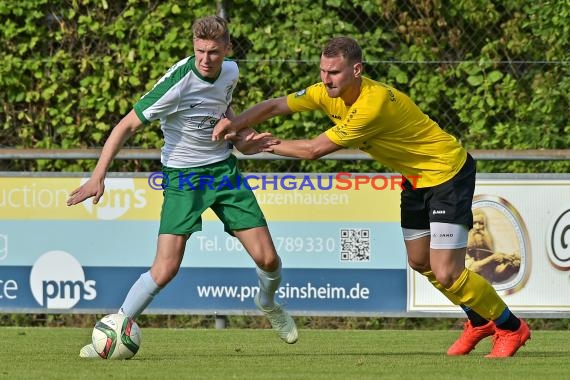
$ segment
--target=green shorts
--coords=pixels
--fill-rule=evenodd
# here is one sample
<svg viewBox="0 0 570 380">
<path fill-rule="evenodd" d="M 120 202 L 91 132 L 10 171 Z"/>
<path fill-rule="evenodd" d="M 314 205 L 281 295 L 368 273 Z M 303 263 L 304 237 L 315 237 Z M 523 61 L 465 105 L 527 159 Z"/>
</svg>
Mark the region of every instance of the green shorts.
<svg viewBox="0 0 570 380">
<path fill-rule="evenodd" d="M 206 209 L 211 208 L 224 225 L 225 231 L 232 235 L 232 231 L 267 226 L 267 223 L 253 192 L 243 181 L 243 177 L 236 165 L 238 160 L 233 155 L 223 161 L 199 167 L 182 169 L 163 167 L 165 178 L 164 198 L 161 212 L 159 234 L 189 235 L 194 232 L 202 230 L 202 214 Z"/>
</svg>

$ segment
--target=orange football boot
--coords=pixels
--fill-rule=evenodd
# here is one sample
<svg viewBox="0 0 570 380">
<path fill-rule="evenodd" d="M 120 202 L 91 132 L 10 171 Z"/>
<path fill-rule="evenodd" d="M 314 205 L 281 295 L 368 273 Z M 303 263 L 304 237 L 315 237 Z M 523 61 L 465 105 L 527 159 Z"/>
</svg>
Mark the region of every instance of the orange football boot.
<svg viewBox="0 0 570 380">
<path fill-rule="evenodd" d="M 519 329 L 515 331 L 502 330 L 497 328 L 493 340 L 493 347 L 490 353 L 484 357 L 488 358 L 497 358 L 510 357 L 514 355 L 520 347 L 524 346 L 526 341 L 530 339 L 531 335 L 530 330 L 525 321 L 521 319 L 521 323 Z"/>
<path fill-rule="evenodd" d="M 464 325 L 464 330 L 460 336 L 447 351 L 447 355 L 453 356 L 466 355 L 472 351 L 481 340 L 496 333 L 494 324 L 491 320 L 485 325 L 474 328 L 469 320 Z"/>
</svg>

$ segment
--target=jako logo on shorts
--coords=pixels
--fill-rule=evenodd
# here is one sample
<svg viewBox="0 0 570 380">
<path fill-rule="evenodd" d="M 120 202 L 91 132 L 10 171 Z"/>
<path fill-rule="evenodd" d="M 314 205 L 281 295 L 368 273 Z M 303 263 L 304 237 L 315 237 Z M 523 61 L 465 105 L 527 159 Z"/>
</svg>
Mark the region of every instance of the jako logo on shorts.
<svg viewBox="0 0 570 380">
<path fill-rule="evenodd" d="M 82 203 L 90 214 L 94 214 L 99 220 L 111 220 L 119 218 L 123 215 L 131 208 L 142 208 L 146 206 L 147 202 L 145 196 L 145 190 L 135 188 L 135 183 L 133 178 L 114 178 L 105 180 L 105 190 L 104 194 L 97 205 L 93 205 L 91 197 Z M 81 185 L 87 181 L 86 178 L 81 180 Z"/>
<path fill-rule="evenodd" d="M 30 285 L 33 296 L 40 305 L 49 309 L 69 309 L 74 307 L 81 299 L 86 300 L 94 300 L 97 294 L 94 280 L 86 280 L 83 268 L 76 258 L 70 254 L 64 251 L 49 251 L 36 260 L 32 268 L 30 276 Z"/>
</svg>

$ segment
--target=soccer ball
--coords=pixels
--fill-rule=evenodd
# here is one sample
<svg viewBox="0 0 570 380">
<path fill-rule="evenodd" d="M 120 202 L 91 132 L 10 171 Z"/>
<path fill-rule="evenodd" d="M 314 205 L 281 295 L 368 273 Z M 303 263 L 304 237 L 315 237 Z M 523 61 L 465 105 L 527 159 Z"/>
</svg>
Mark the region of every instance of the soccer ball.
<svg viewBox="0 0 570 380">
<path fill-rule="evenodd" d="M 123 314 L 109 314 L 102 318 L 96 323 L 92 332 L 92 344 L 99 356 L 104 359 L 130 359 L 136 354 L 140 347 L 141 343 L 141 332 L 139 327 L 133 319 Z"/>
</svg>

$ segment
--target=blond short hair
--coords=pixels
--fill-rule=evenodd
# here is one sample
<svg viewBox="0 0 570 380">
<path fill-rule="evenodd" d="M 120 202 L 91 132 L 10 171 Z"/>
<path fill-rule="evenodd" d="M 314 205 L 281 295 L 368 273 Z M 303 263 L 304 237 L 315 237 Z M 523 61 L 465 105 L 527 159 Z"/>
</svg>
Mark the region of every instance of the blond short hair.
<svg viewBox="0 0 570 380">
<path fill-rule="evenodd" d="M 231 43 L 230 42 L 230 35 L 227 21 L 221 17 L 217 16 L 209 16 L 201 18 L 195 20 L 192 27 L 193 37 L 194 39 L 198 39 L 222 41 L 227 44 Z"/>
</svg>

